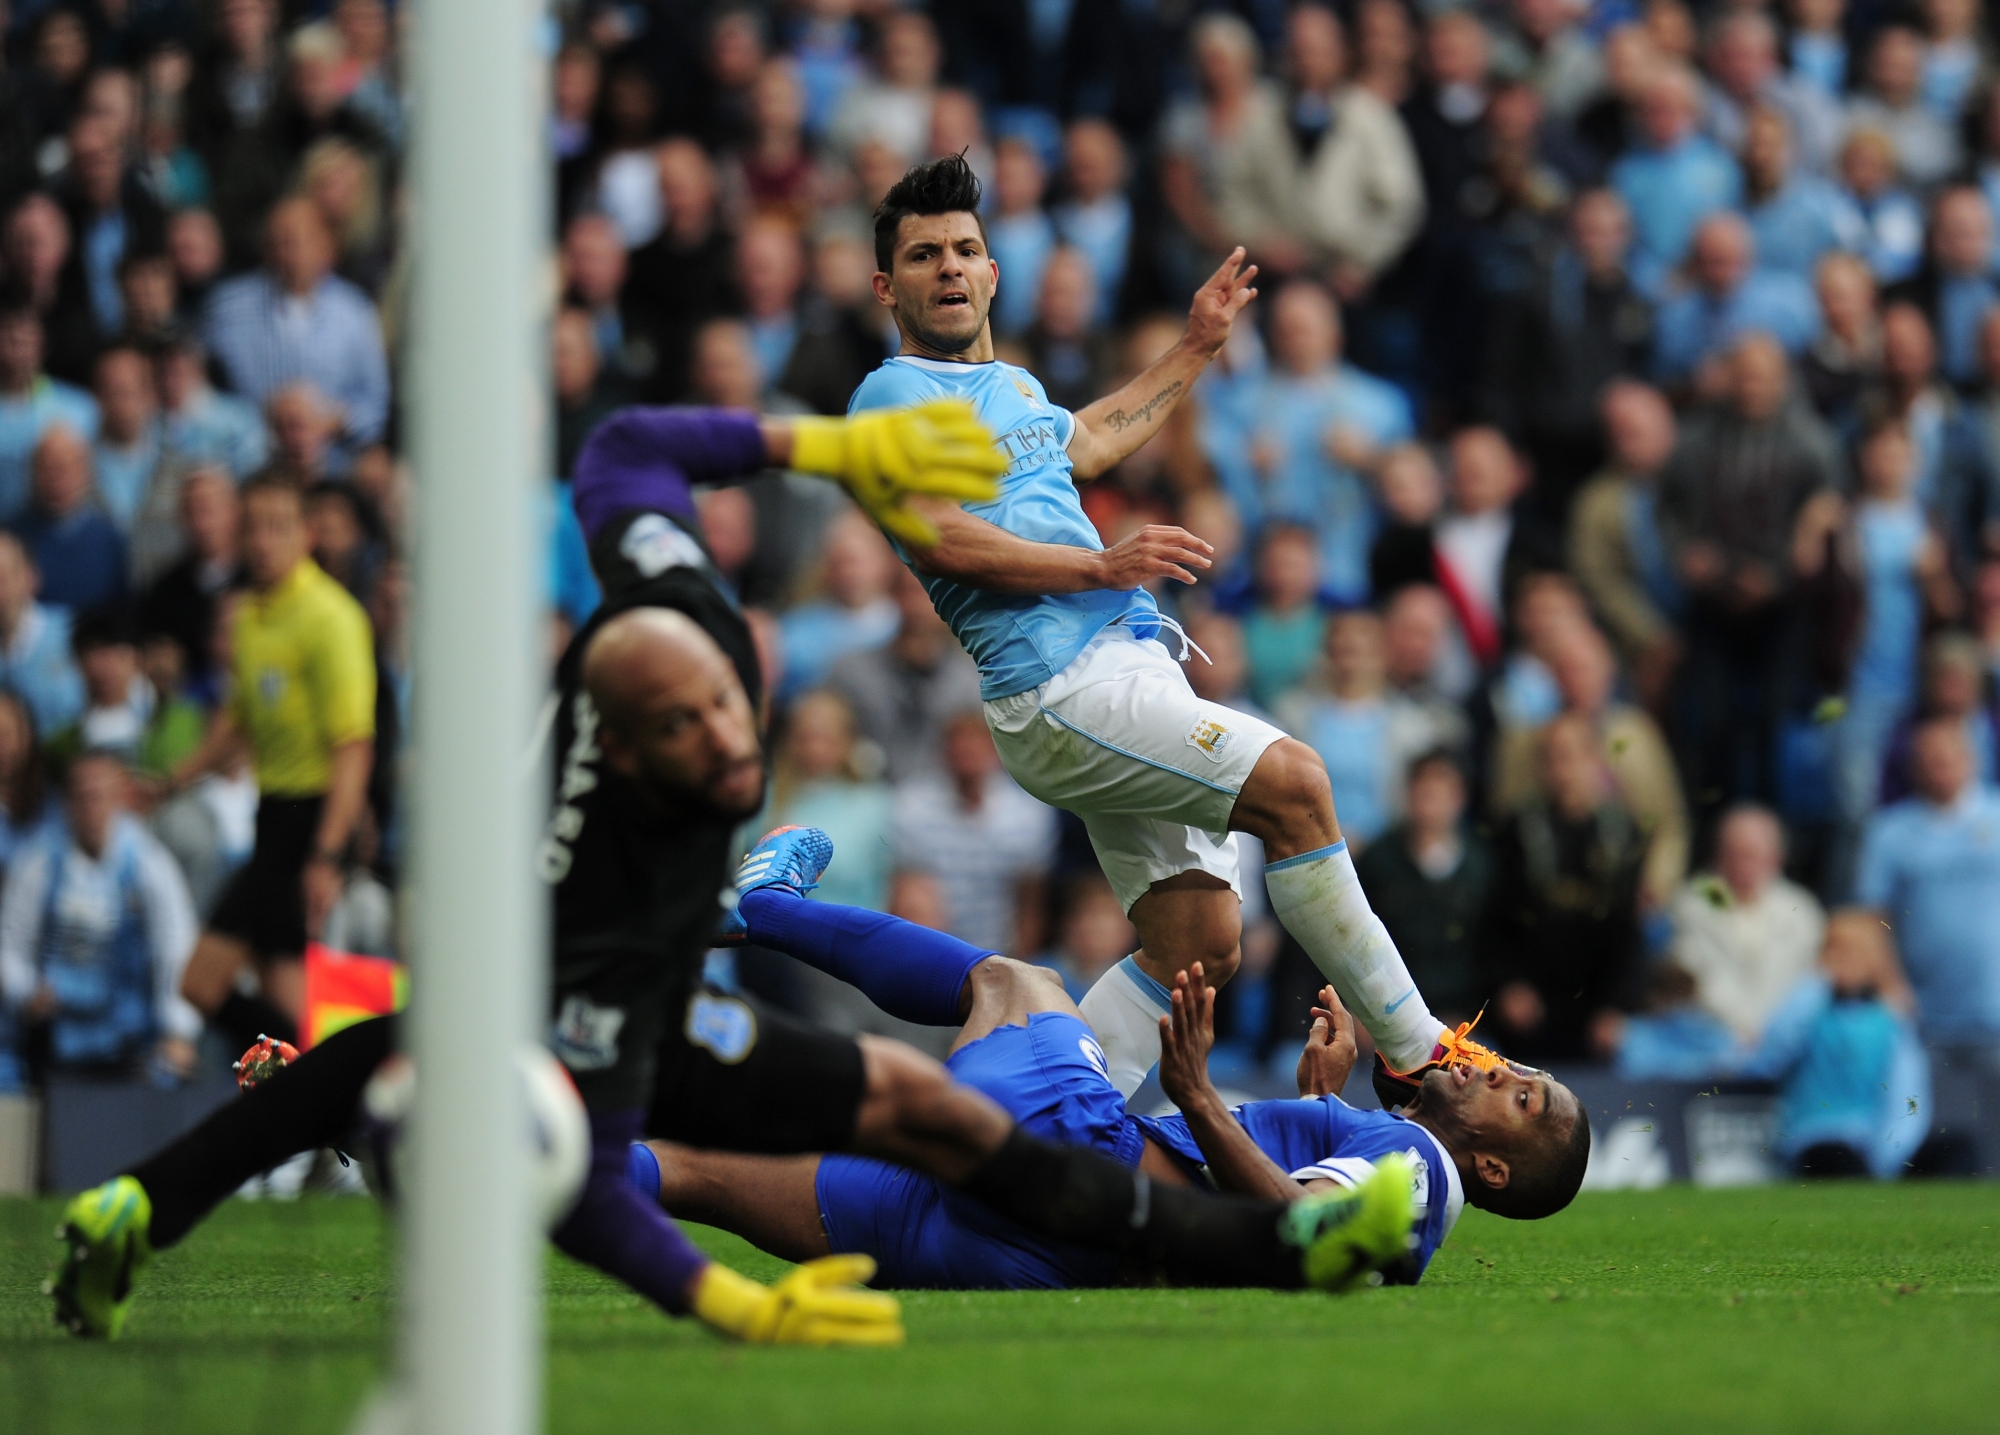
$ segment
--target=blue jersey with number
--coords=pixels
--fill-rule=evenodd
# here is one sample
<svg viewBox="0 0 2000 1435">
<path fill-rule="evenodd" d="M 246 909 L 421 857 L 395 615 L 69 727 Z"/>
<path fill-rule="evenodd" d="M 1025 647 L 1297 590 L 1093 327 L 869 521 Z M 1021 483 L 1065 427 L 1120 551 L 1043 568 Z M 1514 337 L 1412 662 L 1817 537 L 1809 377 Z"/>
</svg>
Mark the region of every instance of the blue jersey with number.
<svg viewBox="0 0 2000 1435">
<path fill-rule="evenodd" d="M 965 504 L 965 510 L 1025 540 L 1102 551 L 1103 545 L 1078 498 L 1067 449 L 1077 425 L 1073 414 L 1050 403 L 1040 383 L 1027 370 L 998 361 L 971 364 L 900 355 L 886 362 L 857 387 L 848 412 L 909 406 L 945 396 L 968 399 L 1010 460 L 994 502 Z M 1102 628 L 1122 618 L 1143 638 L 1157 631 L 1158 610 L 1151 596 L 1141 589 L 1038 596 L 998 594 L 918 573 L 937 610 L 980 667 L 983 699 L 1003 697 L 1035 688 L 1064 669 Z"/>
<path fill-rule="evenodd" d="M 1353 1108 L 1333 1095 L 1314 1099 L 1250 1102 L 1232 1110 L 1259 1149 L 1296 1180 L 1328 1179 L 1351 1187 L 1371 1172 L 1376 1159 L 1395 1152 L 1407 1156 L 1413 1168 L 1414 1223 L 1412 1256 L 1419 1274 L 1451 1230 L 1465 1202 L 1461 1181 L 1454 1163 L 1431 1132 L 1416 1123 L 1386 1112 Z M 1135 1118 L 1140 1128 L 1195 1173 L 1206 1163 L 1183 1115 L 1176 1115 Z"/>
</svg>

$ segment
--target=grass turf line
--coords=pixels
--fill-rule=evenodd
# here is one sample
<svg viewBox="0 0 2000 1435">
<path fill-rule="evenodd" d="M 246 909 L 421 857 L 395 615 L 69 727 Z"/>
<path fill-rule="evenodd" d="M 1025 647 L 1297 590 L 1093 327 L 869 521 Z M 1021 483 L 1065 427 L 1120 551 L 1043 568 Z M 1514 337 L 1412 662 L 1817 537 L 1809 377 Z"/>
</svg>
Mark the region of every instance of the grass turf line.
<svg viewBox="0 0 2000 1435">
<path fill-rule="evenodd" d="M 1916 1430 L 1990 1430 L 2000 1383 L 2000 1184 L 1842 1185 L 1588 1196 L 1556 1221 L 1523 1226 L 1469 1211 L 1419 1289 L 1373 1291 L 1340 1300 L 1256 1292 L 908 1293 L 909 1346 L 886 1352 L 745 1349 L 664 1319 L 622 1288 L 555 1256 L 548 1272 L 550 1431 L 794 1431 L 1261 1431 L 1314 1422 L 1364 1431 L 1463 1418 L 1503 1431 Z M 383 1366 L 394 1323 L 388 1223 L 368 1201 L 311 1199 L 290 1205 L 235 1203 L 150 1268 L 125 1340 L 111 1347 L 76 1342 L 52 1328 L 38 1285 L 52 1261 L 57 1202 L 0 1201 L 0 1430 L 12 1435 L 339 1433 Z M 716 1232 L 699 1232 L 705 1244 L 748 1273 L 769 1278 L 781 1265 Z"/>
</svg>

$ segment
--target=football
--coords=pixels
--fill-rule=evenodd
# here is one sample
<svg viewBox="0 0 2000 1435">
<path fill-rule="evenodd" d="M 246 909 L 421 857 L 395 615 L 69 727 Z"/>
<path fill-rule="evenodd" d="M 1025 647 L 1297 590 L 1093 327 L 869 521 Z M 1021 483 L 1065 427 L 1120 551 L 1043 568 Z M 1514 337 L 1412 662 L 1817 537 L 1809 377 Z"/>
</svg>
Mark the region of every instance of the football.
<svg viewBox="0 0 2000 1435">
<path fill-rule="evenodd" d="M 516 1063 L 525 1096 L 531 1146 L 531 1191 L 537 1216 L 544 1228 L 551 1230 L 566 1217 L 578 1198 L 588 1171 L 591 1141 L 589 1123 L 583 1102 L 571 1076 L 554 1055 L 539 1045 L 523 1044 L 518 1050 Z"/>
<path fill-rule="evenodd" d="M 521 1087 L 529 1137 L 531 1203 L 540 1227 L 550 1230 L 568 1214 L 581 1189 L 590 1159 L 590 1129 L 583 1102 L 569 1073 L 545 1047 L 525 1043 L 517 1050 L 515 1065 Z M 406 1057 L 398 1056 L 383 1064 L 366 1089 L 363 1100 L 370 1131 L 364 1154 L 371 1186 L 386 1197 L 395 1198 L 406 1159 L 404 1147 L 416 1092 L 416 1068 Z"/>
</svg>

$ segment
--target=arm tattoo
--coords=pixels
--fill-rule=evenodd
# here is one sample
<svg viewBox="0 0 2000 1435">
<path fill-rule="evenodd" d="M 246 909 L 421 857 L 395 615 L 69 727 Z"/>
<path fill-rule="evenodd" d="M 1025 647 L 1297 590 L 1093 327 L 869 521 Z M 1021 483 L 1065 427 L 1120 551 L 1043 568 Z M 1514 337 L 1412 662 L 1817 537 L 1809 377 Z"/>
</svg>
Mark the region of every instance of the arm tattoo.
<svg viewBox="0 0 2000 1435">
<path fill-rule="evenodd" d="M 1176 398 L 1184 386 L 1182 380 L 1175 380 L 1134 411 L 1129 413 L 1123 409 L 1113 410 L 1106 418 L 1106 422 L 1113 431 L 1122 432 L 1129 427 L 1147 424 L 1153 419 L 1156 411 Z"/>
</svg>

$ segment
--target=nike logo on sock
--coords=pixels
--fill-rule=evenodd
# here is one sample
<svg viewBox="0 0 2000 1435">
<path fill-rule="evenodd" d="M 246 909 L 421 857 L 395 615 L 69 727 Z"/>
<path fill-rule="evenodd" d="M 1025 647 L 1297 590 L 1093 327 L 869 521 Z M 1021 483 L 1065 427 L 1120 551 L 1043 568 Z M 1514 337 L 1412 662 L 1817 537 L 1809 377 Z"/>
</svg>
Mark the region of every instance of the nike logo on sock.
<svg viewBox="0 0 2000 1435">
<path fill-rule="evenodd" d="M 1416 994 L 1416 989 L 1412 987 L 1384 1009 L 1384 1016 L 1393 1015 L 1399 1007 L 1407 1002 L 1410 998 Z"/>
</svg>

